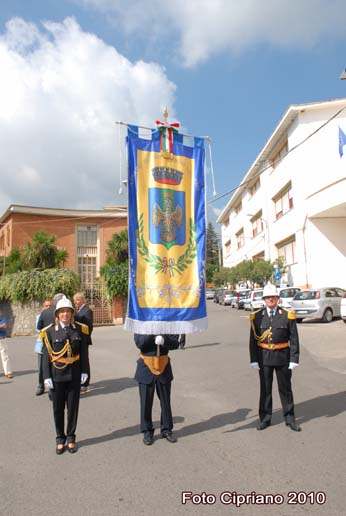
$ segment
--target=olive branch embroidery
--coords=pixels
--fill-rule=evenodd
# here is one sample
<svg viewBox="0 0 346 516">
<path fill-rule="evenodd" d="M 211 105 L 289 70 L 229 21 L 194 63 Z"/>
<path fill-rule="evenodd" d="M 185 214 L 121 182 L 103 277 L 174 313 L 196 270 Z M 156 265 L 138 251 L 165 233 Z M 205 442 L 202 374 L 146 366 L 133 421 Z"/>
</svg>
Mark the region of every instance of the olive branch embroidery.
<svg viewBox="0 0 346 516">
<path fill-rule="evenodd" d="M 181 274 L 192 262 L 196 255 L 197 246 L 196 243 L 196 235 L 195 226 L 190 217 L 189 241 L 184 254 L 180 255 L 176 263 L 174 258 L 161 257 L 157 255 L 150 253 L 143 236 L 144 230 L 144 222 L 143 220 L 144 216 L 142 212 L 139 218 L 139 221 L 137 233 L 137 251 L 152 268 L 155 269 L 156 275 L 159 271 L 165 274 L 168 272 L 171 277 L 173 277 L 175 272 Z"/>
</svg>

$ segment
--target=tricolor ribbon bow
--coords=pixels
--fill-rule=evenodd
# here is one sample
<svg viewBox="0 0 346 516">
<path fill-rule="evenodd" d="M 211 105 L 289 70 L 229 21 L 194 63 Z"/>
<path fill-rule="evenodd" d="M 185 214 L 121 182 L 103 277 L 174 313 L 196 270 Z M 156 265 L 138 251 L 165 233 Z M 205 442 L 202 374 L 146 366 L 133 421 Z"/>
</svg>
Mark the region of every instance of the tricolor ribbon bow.
<svg viewBox="0 0 346 516">
<path fill-rule="evenodd" d="M 156 124 L 160 133 L 160 150 L 165 152 L 172 153 L 173 151 L 173 133 L 178 133 L 178 129 L 181 125 L 178 123 L 174 123 L 170 124 L 156 120 Z"/>
<path fill-rule="evenodd" d="M 166 273 L 168 269 L 169 274 L 170 278 L 174 276 L 174 272 L 173 267 L 175 263 L 175 262 L 174 258 L 169 258 L 168 260 L 165 256 L 162 260 L 162 272 L 165 273 Z"/>
</svg>

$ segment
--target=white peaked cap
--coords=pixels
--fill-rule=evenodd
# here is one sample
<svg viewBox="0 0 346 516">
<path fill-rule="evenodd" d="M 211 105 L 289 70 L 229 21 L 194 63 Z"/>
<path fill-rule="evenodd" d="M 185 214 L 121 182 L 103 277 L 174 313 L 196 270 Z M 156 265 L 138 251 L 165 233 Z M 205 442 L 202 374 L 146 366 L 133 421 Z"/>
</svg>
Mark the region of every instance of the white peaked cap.
<svg viewBox="0 0 346 516">
<path fill-rule="evenodd" d="M 264 299 L 265 297 L 274 296 L 278 296 L 279 298 L 279 295 L 277 291 L 276 286 L 272 284 L 268 284 L 264 286 L 262 298 Z"/>
<path fill-rule="evenodd" d="M 74 313 L 74 309 L 72 303 L 68 298 L 64 297 L 57 302 L 55 311 L 55 315 L 57 315 L 57 313 L 60 309 L 64 308 L 68 308 L 72 310 L 72 313 Z"/>
</svg>

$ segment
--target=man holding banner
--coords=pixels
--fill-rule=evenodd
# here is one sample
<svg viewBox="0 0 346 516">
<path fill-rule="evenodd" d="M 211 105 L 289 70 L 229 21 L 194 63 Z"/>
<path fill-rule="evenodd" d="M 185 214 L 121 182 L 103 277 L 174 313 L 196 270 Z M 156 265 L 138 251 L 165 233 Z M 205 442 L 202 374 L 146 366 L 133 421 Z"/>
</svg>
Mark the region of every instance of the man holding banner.
<svg viewBox="0 0 346 516">
<path fill-rule="evenodd" d="M 168 356 L 169 350 L 178 349 L 179 345 L 178 335 L 151 335 L 135 334 L 134 337 L 136 346 L 141 350 L 137 364 L 137 368 L 135 378 L 139 385 L 140 402 L 141 432 L 144 434 L 143 441 L 145 445 L 149 445 L 153 444 L 153 438 L 154 430 L 152 420 L 152 410 L 154 394 L 156 390 L 161 406 L 161 417 L 160 421 L 161 433 L 161 437 L 167 439 L 170 443 L 175 443 L 176 439 L 172 432 L 173 426 L 173 422 L 170 398 L 173 375 L 169 357 Z"/>
<path fill-rule="evenodd" d="M 201 331 L 207 329 L 205 286 L 206 225 L 205 214 L 205 159 L 204 138 L 189 137 L 188 142 L 177 130 L 179 124 L 167 124 L 167 110 L 164 122 L 157 122 L 158 130 L 152 130 L 148 138 L 140 138 L 138 126 L 128 126 L 128 203 L 129 225 L 129 262 L 130 266 L 128 306 L 124 329 L 134 332 L 135 343 L 141 351 L 135 377 L 139 384 L 141 412 L 141 430 L 144 434 L 143 443 L 150 446 L 153 442 L 152 406 L 155 389 L 160 400 L 161 408 L 161 436 L 172 443 L 177 441 L 172 432 L 173 424 L 170 400 L 171 384 L 173 377 L 168 351 L 179 347 L 179 335 Z"/>
</svg>

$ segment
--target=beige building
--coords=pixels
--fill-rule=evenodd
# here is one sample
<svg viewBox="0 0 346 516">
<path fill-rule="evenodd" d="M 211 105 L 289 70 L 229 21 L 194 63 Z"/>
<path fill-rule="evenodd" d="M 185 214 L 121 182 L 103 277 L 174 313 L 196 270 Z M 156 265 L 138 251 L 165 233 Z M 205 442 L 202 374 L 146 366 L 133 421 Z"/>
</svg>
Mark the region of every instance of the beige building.
<svg viewBox="0 0 346 516">
<path fill-rule="evenodd" d="M 282 255 L 287 267 L 287 272 L 280 282 L 298 286 L 335 286 L 346 287 L 346 173 L 346 146 L 344 156 L 339 155 L 339 127 L 346 135 L 346 98 L 330 101 L 290 106 L 254 162 L 241 181 L 242 185 L 238 188 L 222 211 L 217 222 L 222 224 L 222 242 L 223 262 L 225 267 L 232 267 L 244 260 L 264 258 L 271 261 Z"/>
</svg>

